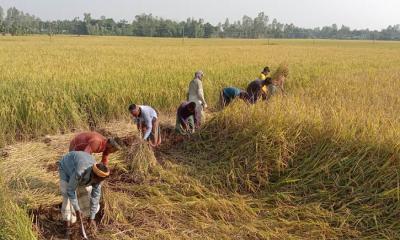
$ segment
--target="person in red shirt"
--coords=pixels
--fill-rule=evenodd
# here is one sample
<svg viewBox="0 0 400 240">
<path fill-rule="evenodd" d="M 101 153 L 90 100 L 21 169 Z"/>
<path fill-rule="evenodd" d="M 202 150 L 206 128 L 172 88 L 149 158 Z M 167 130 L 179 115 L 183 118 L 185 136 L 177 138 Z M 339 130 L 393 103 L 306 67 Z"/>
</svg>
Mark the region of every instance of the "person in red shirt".
<svg viewBox="0 0 400 240">
<path fill-rule="evenodd" d="M 118 144 L 114 139 L 110 138 L 106 138 L 102 135 L 96 132 L 84 132 L 77 135 L 71 140 L 70 144 L 69 151 L 82 151 L 86 152 L 90 154 L 95 153 L 102 153 L 102 163 L 106 165 L 108 164 L 108 158 L 109 154 L 113 153 L 121 149 Z"/>
</svg>

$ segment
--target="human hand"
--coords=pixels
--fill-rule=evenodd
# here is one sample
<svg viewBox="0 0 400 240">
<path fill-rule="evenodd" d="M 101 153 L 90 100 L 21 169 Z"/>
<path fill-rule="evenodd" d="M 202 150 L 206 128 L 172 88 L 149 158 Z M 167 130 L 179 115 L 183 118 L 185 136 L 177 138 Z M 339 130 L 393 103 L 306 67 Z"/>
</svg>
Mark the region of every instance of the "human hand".
<svg viewBox="0 0 400 240">
<path fill-rule="evenodd" d="M 88 228 L 90 231 L 95 232 L 97 231 L 97 225 L 94 219 L 88 219 L 88 226 L 89 224 Z"/>
<path fill-rule="evenodd" d="M 78 210 L 79 211 L 74 212 L 76 213 L 77 221 L 80 222 L 82 221 L 82 212 Z"/>
</svg>

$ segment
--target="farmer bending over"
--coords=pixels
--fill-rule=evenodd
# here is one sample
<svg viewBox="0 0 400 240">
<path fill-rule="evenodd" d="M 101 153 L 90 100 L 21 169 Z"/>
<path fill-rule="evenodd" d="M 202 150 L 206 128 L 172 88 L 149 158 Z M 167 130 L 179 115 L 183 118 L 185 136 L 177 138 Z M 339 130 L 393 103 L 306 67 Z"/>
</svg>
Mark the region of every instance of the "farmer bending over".
<svg viewBox="0 0 400 240">
<path fill-rule="evenodd" d="M 194 102 L 183 102 L 179 107 L 177 111 L 176 123 L 176 127 L 175 128 L 176 132 L 182 135 L 185 135 L 190 134 L 195 132 L 195 128 L 200 126 L 199 118 L 199 114 L 196 110 L 196 103 Z"/>
<path fill-rule="evenodd" d="M 161 143 L 161 138 L 160 131 L 159 122 L 156 110 L 149 106 L 131 104 L 128 109 L 133 117 L 138 129 L 143 135 L 144 140 L 149 142 L 152 147 L 158 147 Z"/>
<path fill-rule="evenodd" d="M 62 211 L 62 217 L 65 222 L 66 232 L 66 237 L 68 240 L 72 233 L 71 224 L 82 221 L 82 216 L 89 217 L 89 229 L 96 231 L 96 226 L 95 217 L 100 208 L 99 202 L 101 195 L 101 182 L 105 180 L 110 174 L 110 172 L 106 165 L 101 163 L 97 164 L 93 156 L 88 153 L 81 151 L 72 151 L 63 156 L 59 164 L 60 189 L 63 199 L 61 213 Z"/>
<path fill-rule="evenodd" d="M 84 151 L 90 154 L 95 153 L 102 153 L 102 163 L 107 165 L 109 161 L 108 158 L 109 154 L 113 153 L 121 149 L 121 148 L 115 140 L 111 138 L 107 139 L 99 133 L 95 132 L 84 132 L 77 135 L 71 140 L 70 144 L 69 151 Z"/>
<path fill-rule="evenodd" d="M 249 102 L 253 104 L 255 104 L 261 96 L 263 100 L 266 100 L 267 98 L 267 94 L 263 89 L 263 88 L 269 86 L 267 85 L 271 84 L 272 79 L 268 77 L 264 80 L 262 80 L 258 79 L 253 81 L 249 84 L 247 88 L 247 92 L 249 96 Z"/>
<path fill-rule="evenodd" d="M 200 123 L 205 121 L 205 116 L 204 109 L 207 108 L 207 104 L 204 97 L 203 85 L 202 81 L 205 74 L 201 71 L 197 71 L 195 74 L 194 79 L 190 82 L 189 87 L 187 101 L 190 102 L 195 102 L 196 104 L 196 111 L 200 113 L 201 114 L 201 118 L 199 119 Z"/>
<path fill-rule="evenodd" d="M 249 97 L 248 93 L 238 88 L 234 87 L 227 87 L 222 90 L 220 94 L 220 104 L 222 108 L 228 106 L 234 99 L 238 97 L 243 100 L 246 101 L 248 101 Z"/>
</svg>

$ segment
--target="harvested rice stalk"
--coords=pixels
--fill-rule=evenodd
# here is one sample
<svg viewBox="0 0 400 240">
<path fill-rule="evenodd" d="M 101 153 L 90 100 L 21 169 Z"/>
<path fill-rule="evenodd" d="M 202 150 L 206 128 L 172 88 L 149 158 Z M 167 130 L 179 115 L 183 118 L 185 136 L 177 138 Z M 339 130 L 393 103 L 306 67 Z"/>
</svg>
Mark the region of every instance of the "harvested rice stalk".
<svg viewBox="0 0 400 240">
<path fill-rule="evenodd" d="M 275 80 L 281 77 L 282 76 L 286 78 L 288 77 L 289 73 L 289 68 L 287 63 L 281 63 L 277 69 L 272 75 L 272 79 Z"/>
<path fill-rule="evenodd" d="M 150 170 L 156 166 L 157 165 L 157 161 L 153 151 L 149 145 L 145 142 L 141 142 L 137 145 L 135 145 L 130 148 L 127 153 L 125 158 L 127 165 L 127 169 L 135 176 L 140 178 L 144 178 L 149 174 Z"/>
</svg>

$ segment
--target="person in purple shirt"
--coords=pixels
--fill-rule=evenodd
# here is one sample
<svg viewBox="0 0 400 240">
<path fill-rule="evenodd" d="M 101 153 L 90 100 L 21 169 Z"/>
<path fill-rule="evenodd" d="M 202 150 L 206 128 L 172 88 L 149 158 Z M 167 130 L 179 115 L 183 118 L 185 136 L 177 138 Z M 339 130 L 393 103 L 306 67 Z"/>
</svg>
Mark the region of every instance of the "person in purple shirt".
<svg viewBox="0 0 400 240">
<path fill-rule="evenodd" d="M 176 123 L 176 127 L 175 128 L 176 132 L 182 135 L 186 135 L 194 133 L 196 128 L 199 127 L 200 123 L 199 118 L 199 113 L 196 109 L 196 103 L 194 102 L 183 102 L 179 107 L 177 111 Z"/>
</svg>

